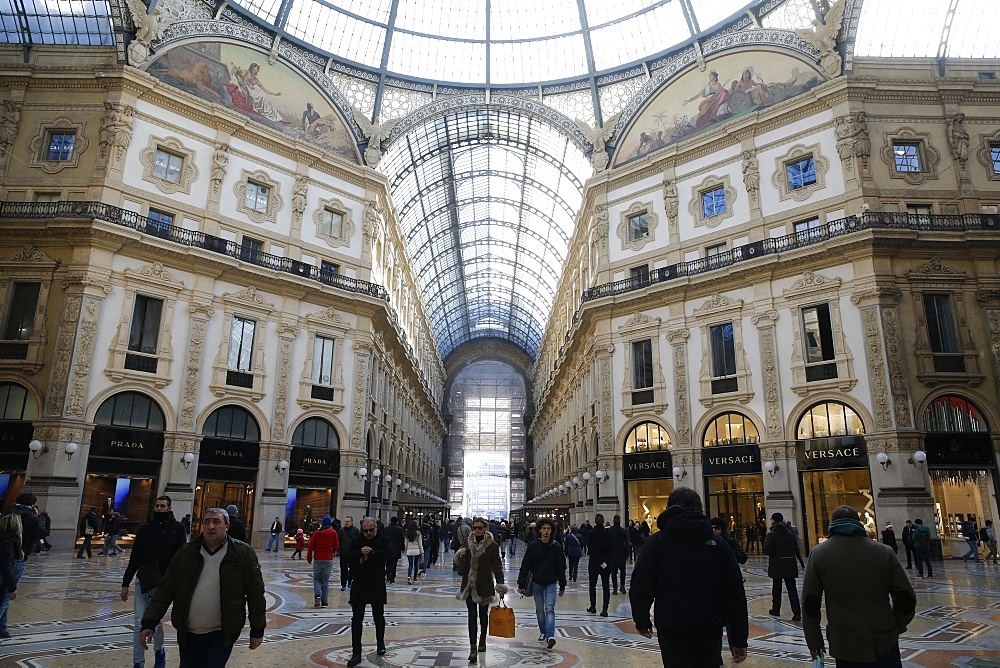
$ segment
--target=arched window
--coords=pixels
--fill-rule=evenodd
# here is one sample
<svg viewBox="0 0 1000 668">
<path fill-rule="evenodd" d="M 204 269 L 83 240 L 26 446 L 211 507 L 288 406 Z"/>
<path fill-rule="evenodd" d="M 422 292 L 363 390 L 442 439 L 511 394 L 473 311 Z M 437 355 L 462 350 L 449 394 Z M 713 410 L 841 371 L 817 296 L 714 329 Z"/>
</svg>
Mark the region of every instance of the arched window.
<svg viewBox="0 0 1000 668">
<path fill-rule="evenodd" d="M 122 392 L 109 398 L 102 403 L 95 416 L 95 424 L 103 425 L 160 431 L 165 430 L 165 423 L 164 416 L 160 408 L 147 396 L 137 392 Z"/>
<path fill-rule="evenodd" d="M 11 421 L 29 421 L 37 419 L 37 406 L 33 398 L 26 388 L 17 383 L 0 383 L 0 420 Z"/>
<path fill-rule="evenodd" d="M 292 445 L 297 446 L 339 450 L 339 438 L 335 429 L 329 422 L 320 418 L 308 418 L 298 425 L 292 435 Z"/>
<path fill-rule="evenodd" d="M 259 428 L 255 419 L 247 410 L 237 406 L 223 406 L 213 412 L 208 418 L 203 429 L 203 435 L 210 438 L 222 438 L 255 442 L 259 442 Z"/>
<path fill-rule="evenodd" d="M 818 438 L 861 435 L 865 433 L 863 422 L 856 412 L 845 404 L 838 402 L 827 402 L 814 405 L 808 409 L 799 422 L 796 429 L 797 439 L 802 440 Z"/>
<path fill-rule="evenodd" d="M 753 422 L 743 414 L 737 413 L 724 413 L 710 423 L 706 429 L 703 441 L 705 447 L 724 445 L 753 444 L 760 442 L 757 429 Z"/>
<path fill-rule="evenodd" d="M 987 432 L 989 429 L 979 410 L 970 402 L 959 396 L 947 395 L 935 399 L 927 408 L 924 414 L 923 425 L 926 432 Z"/>
<path fill-rule="evenodd" d="M 673 448 L 667 431 L 658 424 L 653 422 L 644 422 L 639 424 L 630 431 L 625 442 L 625 453 L 631 453 L 667 450 Z"/>
</svg>

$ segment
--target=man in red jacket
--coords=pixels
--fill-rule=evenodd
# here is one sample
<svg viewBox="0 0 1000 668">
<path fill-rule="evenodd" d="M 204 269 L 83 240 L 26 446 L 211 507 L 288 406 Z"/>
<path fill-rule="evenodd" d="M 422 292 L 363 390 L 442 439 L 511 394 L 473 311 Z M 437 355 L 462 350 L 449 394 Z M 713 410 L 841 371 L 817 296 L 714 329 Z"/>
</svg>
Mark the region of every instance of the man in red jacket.
<svg viewBox="0 0 1000 668">
<path fill-rule="evenodd" d="M 314 595 L 314 608 L 328 607 L 329 580 L 332 572 L 334 555 L 340 548 L 339 539 L 336 531 L 332 527 L 332 518 L 328 515 L 322 518 L 320 529 L 312 533 L 309 542 L 307 554 L 307 562 L 313 565 Z"/>
</svg>

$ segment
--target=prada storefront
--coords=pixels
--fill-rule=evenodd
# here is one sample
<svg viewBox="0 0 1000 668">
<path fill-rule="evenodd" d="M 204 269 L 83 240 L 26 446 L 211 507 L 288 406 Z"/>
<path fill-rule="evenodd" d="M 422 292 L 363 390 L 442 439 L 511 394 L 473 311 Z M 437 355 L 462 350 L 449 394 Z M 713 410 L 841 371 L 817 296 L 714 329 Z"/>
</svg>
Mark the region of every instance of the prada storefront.
<svg viewBox="0 0 1000 668">
<path fill-rule="evenodd" d="M 300 527 L 310 534 L 313 526 L 325 515 L 337 516 L 336 505 L 340 466 L 339 436 L 333 426 L 324 419 L 310 417 L 297 426 L 293 433 L 285 516 L 283 521 L 286 533 L 293 534 Z"/>
<path fill-rule="evenodd" d="M 957 558 L 969 550 L 961 531 L 961 522 L 970 521 L 979 529 L 985 520 L 997 517 L 994 503 L 998 487 L 998 474 L 992 439 L 985 421 L 978 409 L 965 399 L 957 396 L 942 396 L 931 403 L 924 416 L 926 463 L 931 482 L 937 532 L 941 536 L 943 557 Z"/>
<path fill-rule="evenodd" d="M 162 410 L 148 397 L 138 392 L 125 392 L 110 397 L 99 408 L 95 418 L 96 428 L 92 431 L 82 496 L 81 515 L 94 506 L 102 517 L 112 508 L 120 513 L 127 532 L 133 534 L 150 517 L 163 455 L 164 435 Z"/>
<path fill-rule="evenodd" d="M 655 422 L 643 422 L 632 429 L 626 438 L 623 462 L 623 476 L 625 484 L 625 505 L 628 521 L 645 521 L 655 532 L 657 516 L 666 509 L 667 499 L 674 487 L 673 466 L 670 438 L 665 429 Z"/>
<path fill-rule="evenodd" d="M 244 520 L 248 529 L 248 538 L 253 539 L 250 529 L 253 525 L 254 489 L 259 463 L 260 449 L 258 424 L 249 412 L 239 406 L 224 406 L 213 412 L 206 421 L 200 448 L 196 489 L 192 519 L 192 535 L 200 534 L 200 519 L 206 509 L 218 507 L 225 508 L 231 504 L 237 506 L 240 518 Z"/>
<path fill-rule="evenodd" d="M 33 397 L 24 387 L 16 383 L 6 382 L 0 384 L 0 514 L 5 513 L 14 502 L 24 483 L 30 450 L 29 445 L 33 437 L 33 422 L 37 417 L 37 406 Z"/>
<path fill-rule="evenodd" d="M 805 515 L 803 541 L 810 548 L 825 540 L 832 512 L 840 505 L 848 505 L 857 510 L 870 538 L 878 539 L 869 460 L 862 421 L 856 412 L 846 405 L 838 402 L 829 402 L 812 406 L 801 419 L 797 427 L 796 456 Z"/>
</svg>

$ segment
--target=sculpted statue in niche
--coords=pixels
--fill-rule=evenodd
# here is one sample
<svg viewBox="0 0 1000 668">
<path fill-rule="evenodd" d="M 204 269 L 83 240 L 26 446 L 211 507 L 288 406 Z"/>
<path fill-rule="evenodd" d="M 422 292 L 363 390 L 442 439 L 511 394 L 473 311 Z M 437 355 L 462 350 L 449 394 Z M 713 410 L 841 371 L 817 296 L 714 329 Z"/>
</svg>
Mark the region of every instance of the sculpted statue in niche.
<svg viewBox="0 0 1000 668">
<path fill-rule="evenodd" d="M 952 156 L 964 168 L 968 157 L 970 136 L 965 128 L 964 123 L 965 114 L 961 113 L 957 113 L 947 121 L 947 127 Z"/>
<path fill-rule="evenodd" d="M 743 178 L 746 190 L 752 201 L 756 201 L 759 190 L 760 177 L 757 160 L 753 151 L 749 150 L 745 150 L 742 154 L 742 170 Z"/>
</svg>

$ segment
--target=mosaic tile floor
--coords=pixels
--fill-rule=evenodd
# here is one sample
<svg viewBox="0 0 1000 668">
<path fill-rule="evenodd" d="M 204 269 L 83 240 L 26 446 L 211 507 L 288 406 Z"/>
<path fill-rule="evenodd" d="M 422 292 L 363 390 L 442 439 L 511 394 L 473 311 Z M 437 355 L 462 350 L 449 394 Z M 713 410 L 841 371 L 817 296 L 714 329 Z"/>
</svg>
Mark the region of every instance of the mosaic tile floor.
<svg viewBox="0 0 1000 668">
<path fill-rule="evenodd" d="M 126 562 L 122 557 L 79 560 L 55 551 L 32 559 L 10 614 L 10 639 L 0 641 L 0 666 L 43 668 L 131 666 L 132 602 L 120 602 L 120 579 Z M 905 666 L 943 666 L 1000 667 L 1000 567 L 949 562 L 935 565 L 935 580 L 913 579 L 918 596 L 917 616 L 901 643 Z M 602 618 L 584 611 L 589 604 L 586 582 L 581 577 L 557 603 L 557 644 L 551 652 L 538 645 L 532 600 L 510 597 L 518 619 L 515 639 L 491 639 L 486 653 L 480 656 L 479 666 L 631 666 L 635 668 L 660 665 L 657 644 L 634 633 L 627 596 L 612 596 L 611 617 Z M 263 646 L 251 653 L 244 637 L 237 645 L 229 665 L 239 667 L 341 666 L 350 656 L 350 611 L 347 594 L 334 585 L 328 610 L 312 608 L 311 567 L 304 561 L 289 561 L 287 552 L 261 554 L 268 594 L 268 625 Z M 453 598 L 458 584 L 449 566 L 432 568 L 418 586 L 405 585 L 405 559 L 396 584 L 389 586 L 387 656 L 375 655 L 373 627 L 365 629 L 365 665 L 390 667 L 415 666 L 467 666 L 466 608 Z M 789 612 L 781 619 L 768 616 L 770 589 L 764 557 L 751 556 L 746 586 L 750 601 L 751 641 L 747 666 L 809 665 L 800 624 L 791 621 Z M 166 624 L 169 667 L 179 665 L 172 626 Z M 508 581 L 513 581 L 521 554 L 508 562 Z M 586 569 L 585 556 L 579 572 Z"/>
</svg>

